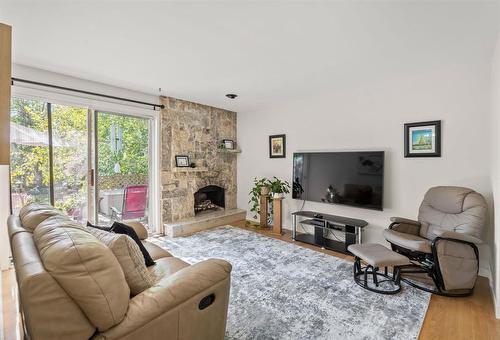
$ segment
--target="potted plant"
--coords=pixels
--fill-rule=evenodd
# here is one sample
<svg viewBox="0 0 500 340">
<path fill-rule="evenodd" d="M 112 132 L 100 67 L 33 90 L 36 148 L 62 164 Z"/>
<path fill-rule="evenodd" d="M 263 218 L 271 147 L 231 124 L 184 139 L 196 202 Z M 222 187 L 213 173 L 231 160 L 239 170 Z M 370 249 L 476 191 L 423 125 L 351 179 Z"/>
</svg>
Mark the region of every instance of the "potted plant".
<svg viewBox="0 0 500 340">
<path fill-rule="evenodd" d="M 269 181 L 270 183 L 270 188 L 273 198 L 284 198 L 286 194 L 290 193 L 290 184 L 286 181 L 282 181 L 275 176 L 274 175 L 273 180 Z"/>
<path fill-rule="evenodd" d="M 250 211 L 255 212 L 254 218 L 257 218 L 258 214 L 260 214 L 260 195 L 268 195 L 270 191 L 270 181 L 266 178 L 260 178 L 254 177 L 254 185 L 250 192 L 249 191 L 250 197 L 249 203 L 250 207 Z"/>
<path fill-rule="evenodd" d="M 264 186 L 262 186 L 261 189 L 260 194 L 266 196 L 270 194 L 271 190 L 270 186 L 266 185 Z"/>
<path fill-rule="evenodd" d="M 260 196 L 264 195 L 268 196 L 269 206 L 268 218 L 271 222 L 272 216 L 272 197 L 282 197 L 290 192 L 290 184 L 286 181 L 282 181 L 276 177 L 273 177 L 272 181 L 266 178 L 254 178 L 254 186 L 250 192 L 250 198 L 249 202 L 250 206 L 250 211 L 255 212 L 254 218 L 257 218 L 260 213 Z"/>
</svg>

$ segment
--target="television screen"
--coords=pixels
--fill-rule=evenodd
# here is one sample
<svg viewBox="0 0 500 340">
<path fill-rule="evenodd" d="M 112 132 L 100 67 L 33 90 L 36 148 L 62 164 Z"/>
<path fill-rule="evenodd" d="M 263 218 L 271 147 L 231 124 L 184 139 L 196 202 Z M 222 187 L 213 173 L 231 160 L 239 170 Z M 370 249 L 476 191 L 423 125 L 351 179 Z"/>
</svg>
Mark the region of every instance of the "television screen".
<svg viewBox="0 0 500 340">
<path fill-rule="evenodd" d="M 334 152 L 294 153 L 293 162 L 293 180 L 292 197 L 297 199 L 335 204 L 341 204 L 370 209 L 383 210 L 384 151 L 367 151 L 365 152 Z"/>
</svg>

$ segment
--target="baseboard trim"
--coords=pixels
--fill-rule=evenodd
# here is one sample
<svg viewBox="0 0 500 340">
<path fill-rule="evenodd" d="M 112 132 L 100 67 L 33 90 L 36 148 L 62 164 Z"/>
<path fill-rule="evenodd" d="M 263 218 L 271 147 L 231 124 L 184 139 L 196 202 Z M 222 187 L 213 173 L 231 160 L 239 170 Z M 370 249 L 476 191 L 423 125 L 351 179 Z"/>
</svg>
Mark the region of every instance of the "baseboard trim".
<svg viewBox="0 0 500 340">
<path fill-rule="evenodd" d="M 490 285 L 489 283 L 492 298 L 493 300 L 493 304 L 495 312 L 495 317 L 496 319 L 500 319 L 500 306 L 496 297 L 495 290 L 492 279 L 490 279 Z"/>
<path fill-rule="evenodd" d="M 491 270 L 488 268 L 479 268 L 479 272 L 478 275 L 487 278 L 489 281 L 491 286 L 492 279 L 491 274 Z"/>
<path fill-rule="evenodd" d="M 495 291 L 494 287 L 490 284 L 491 295 L 492 295 L 495 312 L 495 315 L 496 319 L 500 319 L 500 307 L 497 302 Z"/>
<path fill-rule="evenodd" d="M 496 319 L 500 319 L 500 306 L 497 299 L 495 292 L 494 282 L 493 278 L 491 274 L 493 272 L 491 269 L 491 264 L 489 270 L 484 268 L 482 268 L 486 273 L 487 271 L 487 275 L 481 275 L 481 269 L 480 272 L 480 276 L 484 276 L 488 278 L 490 291 L 493 301 L 493 305 Z"/>
</svg>

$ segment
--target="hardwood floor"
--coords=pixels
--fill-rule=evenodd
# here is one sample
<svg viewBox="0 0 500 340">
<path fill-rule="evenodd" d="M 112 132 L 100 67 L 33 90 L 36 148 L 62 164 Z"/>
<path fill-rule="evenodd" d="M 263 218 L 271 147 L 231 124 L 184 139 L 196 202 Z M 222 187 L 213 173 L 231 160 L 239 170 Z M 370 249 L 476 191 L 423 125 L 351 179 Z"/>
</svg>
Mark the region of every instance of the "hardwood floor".
<svg viewBox="0 0 500 340">
<path fill-rule="evenodd" d="M 15 340 L 23 338 L 21 324 L 20 315 L 18 307 L 17 288 L 14 268 L 3 272 L 2 273 L 2 286 L 3 316 L 3 339 L 8 340 Z M 0 339 L 2 339 L 1 335 Z"/>
<path fill-rule="evenodd" d="M 495 319 L 493 303 L 487 278 L 479 277 L 473 296 L 465 298 L 450 298 L 433 295 L 428 309 L 420 335 L 419 340 L 449 339 L 458 340 L 465 339 L 469 340 L 500 339 L 500 320 Z M 3 301 L 4 339 L 9 340 L 22 339 L 17 302 L 14 270 L 2 271 L 2 295 Z M 293 241 L 289 230 L 280 236 L 274 235 L 269 231 L 246 226 L 244 220 L 231 225 L 256 232 L 274 238 L 293 243 L 317 251 L 348 260 L 354 260 L 351 256 L 328 250 L 323 250 L 315 246 Z"/>
</svg>

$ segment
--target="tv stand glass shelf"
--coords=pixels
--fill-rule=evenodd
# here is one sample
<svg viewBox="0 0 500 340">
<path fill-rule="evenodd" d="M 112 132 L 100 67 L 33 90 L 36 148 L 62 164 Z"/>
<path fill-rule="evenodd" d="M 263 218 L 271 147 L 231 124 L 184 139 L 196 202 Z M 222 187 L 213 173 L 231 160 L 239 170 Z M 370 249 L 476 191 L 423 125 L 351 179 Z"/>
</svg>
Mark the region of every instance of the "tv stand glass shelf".
<svg viewBox="0 0 500 340">
<path fill-rule="evenodd" d="M 351 244 L 362 243 L 362 230 L 368 223 L 363 220 L 340 216 L 326 214 L 310 211 L 299 211 L 292 213 L 293 226 L 292 224 L 292 240 L 298 241 L 319 246 L 323 248 L 347 254 L 349 253 L 347 247 Z M 314 227 L 314 233 L 297 233 L 297 223 Z M 345 236 L 343 241 L 327 238 L 328 234 L 333 230 L 343 232 Z"/>
</svg>

